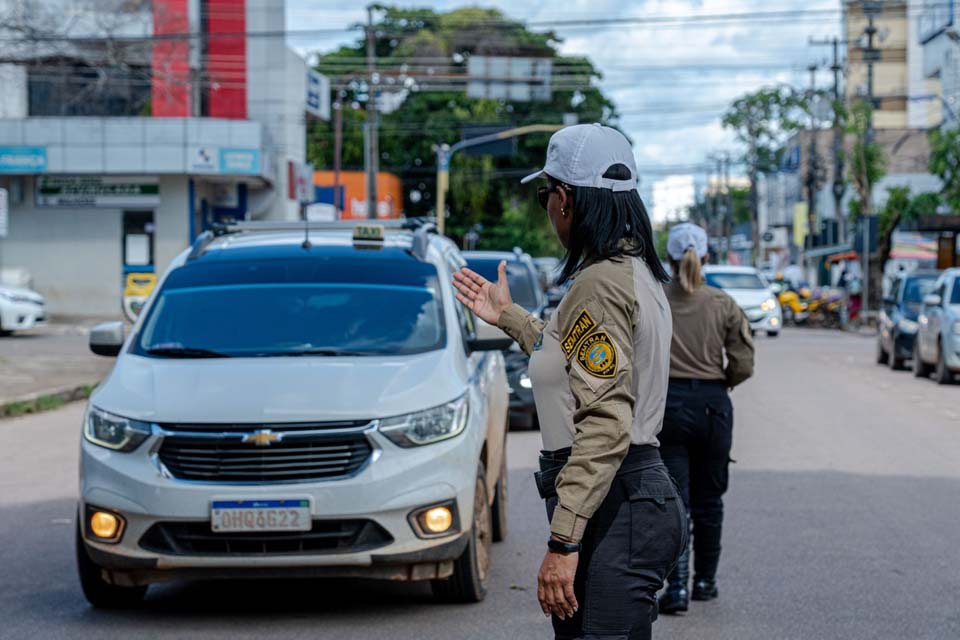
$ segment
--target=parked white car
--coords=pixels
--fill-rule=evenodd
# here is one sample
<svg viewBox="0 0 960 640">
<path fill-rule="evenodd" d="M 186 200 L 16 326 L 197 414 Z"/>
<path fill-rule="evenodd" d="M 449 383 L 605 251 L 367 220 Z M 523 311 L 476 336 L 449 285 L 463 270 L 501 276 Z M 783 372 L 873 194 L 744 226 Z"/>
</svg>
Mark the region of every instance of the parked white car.
<svg viewBox="0 0 960 640">
<path fill-rule="evenodd" d="M 0 285 L 0 335 L 9 333 L 18 330 L 26 330 L 46 324 L 47 318 L 44 297 L 36 292 L 26 288 Z"/>
<path fill-rule="evenodd" d="M 92 351 L 118 357 L 114 369 L 92 395 L 84 420 L 81 452 L 77 558 L 82 585 L 89 602 L 100 607 L 132 606 L 141 600 L 151 582 L 181 578 L 361 576 L 394 580 L 431 580 L 438 598 L 473 602 L 485 597 L 491 542 L 506 536 L 506 463 L 507 385 L 502 354 L 506 341 L 476 339 L 472 315 L 453 298 L 452 272 L 466 264 L 453 242 L 432 232 L 432 225 L 398 220 L 394 227 L 360 226 L 353 232 L 336 224 L 316 224 L 305 244 L 303 226 L 241 224 L 220 235 L 205 234 L 171 264 L 127 338 L 120 323 L 103 324 L 91 333 Z"/>
<path fill-rule="evenodd" d="M 927 377 L 932 372 L 936 381 L 940 384 L 950 384 L 960 372 L 960 268 L 951 268 L 942 272 L 934 285 L 931 293 L 924 297 L 922 307 L 918 319 L 918 330 L 914 341 L 913 370 L 917 377 Z"/>
<path fill-rule="evenodd" d="M 775 293 L 755 268 L 742 266 L 718 265 L 706 265 L 703 270 L 706 283 L 710 286 L 722 289 L 735 300 L 747 316 L 752 331 L 763 331 L 770 337 L 778 336 L 783 324 L 782 312 Z"/>
</svg>

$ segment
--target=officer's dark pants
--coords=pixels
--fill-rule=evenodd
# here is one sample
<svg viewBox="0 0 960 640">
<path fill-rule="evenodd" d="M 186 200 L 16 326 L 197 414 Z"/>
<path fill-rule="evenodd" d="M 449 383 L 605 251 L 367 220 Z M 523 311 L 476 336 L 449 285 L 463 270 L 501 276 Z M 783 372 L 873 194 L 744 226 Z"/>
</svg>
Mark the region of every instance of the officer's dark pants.
<svg viewBox="0 0 960 640">
<path fill-rule="evenodd" d="M 603 502 L 586 527 L 573 590 L 579 604 L 578 613 L 565 621 L 552 616 L 556 640 L 646 640 L 651 638 L 651 625 L 656 616 L 656 594 L 686 545 L 687 521 L 681 499 L 656 448 L 648 446 L 632 446 Z M 559 463 L 570 453 L 569 449 L 545 454 L 540 461 L 542 470 Z M 557 501 L 555 494 L 546 497 L 548 517 L 552 517 Z"/>
<path fill-rule="evenodd" d="M 677 482 L 693 523 L 694 579 L 714 579 L 720 557 L 723 514 L 722 497 L 728 486 L 728 468 L 732 443 L 733 409 L 723 381 L 671 379 L 669 388 L 663 428 L 659 436 L 662 457 L 671 474 Z"/>
</svg>

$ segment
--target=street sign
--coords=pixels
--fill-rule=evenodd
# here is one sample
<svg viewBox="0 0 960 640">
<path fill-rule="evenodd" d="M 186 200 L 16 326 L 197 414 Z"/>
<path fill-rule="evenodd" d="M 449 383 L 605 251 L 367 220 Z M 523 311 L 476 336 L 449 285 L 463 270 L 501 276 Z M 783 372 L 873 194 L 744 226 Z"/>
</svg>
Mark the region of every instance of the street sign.
<svg viewBox="0 0 960 640">
<path fill-rule="evenodd" d="M 8 233 L 9 201 L 8 191 L 4 188 L 0 188 L 0 238 L 5 238 Z"/>
<path fill-rule="evenodd" d="M 769 243 L 773 242 L 774 238 L 775 237 L 773 232 L 768 230 L 769 231 L 765 231 L 762 235 L 762 239 L 764 243 Z"/>
<path fill-rule="evenodd" d="M 517 102 L 548 101 L 552 98 L 551 86 L 552 66 L 552 58 L 541 58 L 473 55 L 468 60 L 467 96 L 473 98 L 498 99 Z"/>
<path fill-rule="evenodd" d="M 306 112 L 324 121 L 329 121 L 331 116 L 331 95 L 329 78 L 312 69 L 308 69 L 306 80 L 306 93 L 305 108 Z"/>
</svg>

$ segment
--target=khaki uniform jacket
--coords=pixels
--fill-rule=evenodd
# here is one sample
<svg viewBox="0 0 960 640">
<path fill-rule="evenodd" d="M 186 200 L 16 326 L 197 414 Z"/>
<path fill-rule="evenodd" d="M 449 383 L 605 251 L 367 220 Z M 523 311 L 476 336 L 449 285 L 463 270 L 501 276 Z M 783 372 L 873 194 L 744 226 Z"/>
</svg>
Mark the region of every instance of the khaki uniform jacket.
<svg viewBox="0 0 960 640">
<path fill-rule="evenodd" d="M 529 369 L 540 422 L 544 448 L 551 451 L 571 446 L 571 454 L 557 480 L 558 504 L 551 523 L 551 532 L 559 538 L 576 542 L 581 538 L 587 522 L 603 501 L 631 444 L 658 445 L 657 435 L 661 429 L 668 384 L 671 334 L 671 314 L 663 288 L 641 258 L 625 256 L 592 264 L 578 274 L 550 322 L 545 324 L 514 304 L 503 312 L 497 325 L 517 341 L 531 359 Z"/>
<path fill-rule="evenodd" d="M 699 286 L 693 293 L 688 293 L 678 282 L 674 281 L 665 286 L 673 317 L 673 338 L 671 348 L 671 377 L 676 378 L 706 380 L 724 380 L 727 387 L 734 387 L 752 376 L 754 367 L 754 347 L 748 320 L 739 305 L 728 295 L 720 289 L 704 285 Z"/>
</svg>

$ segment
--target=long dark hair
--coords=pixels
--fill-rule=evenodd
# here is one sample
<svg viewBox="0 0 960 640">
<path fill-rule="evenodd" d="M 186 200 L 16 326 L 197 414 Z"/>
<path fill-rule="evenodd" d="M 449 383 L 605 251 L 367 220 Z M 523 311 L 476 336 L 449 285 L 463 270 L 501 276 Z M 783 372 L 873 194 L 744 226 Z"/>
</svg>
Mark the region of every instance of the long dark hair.
<svg viewBox="0 0 960 640">
<path fill-rule="evenodd" d="M 656 252 L 650 220 L 639 193 L 634 189 L 616 192 L 605 188 L 570 186 L 547 176 L 551 190 L 563 188 L 573 199 L 572 213 L 573 217 L 566 259 L 559 280 L 560 284 L 566 282 L 581 269 L 594 262 L 626 256 L 642 257 L 658 281 L 666 283 L 670 279 Z M 622 164 L 616 164 L 608 169 L 603 177 L 621 180 L 630 179 L 631 175 L 629 168 Z"/>
</svg>

